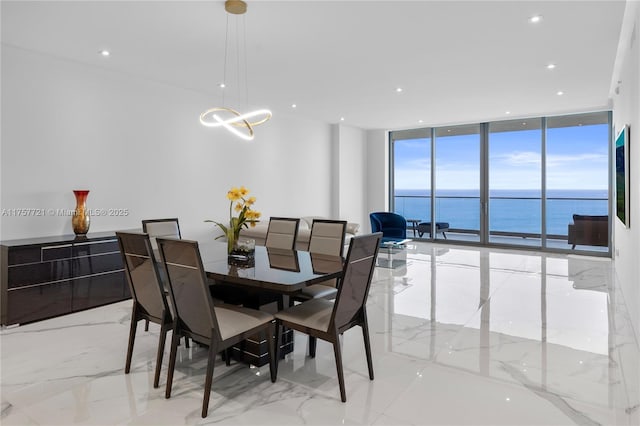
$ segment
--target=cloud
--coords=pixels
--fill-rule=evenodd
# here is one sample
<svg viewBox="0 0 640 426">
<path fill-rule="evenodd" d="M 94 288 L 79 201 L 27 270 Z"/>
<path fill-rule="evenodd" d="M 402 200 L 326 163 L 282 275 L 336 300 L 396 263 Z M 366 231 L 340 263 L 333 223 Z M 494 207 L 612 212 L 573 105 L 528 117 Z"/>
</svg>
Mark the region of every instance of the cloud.
<svg viewBox="0 0 640 426">
<path fill-rule="evenodd" d="M 402 149 L 404 150 L 412 148 L 415 149 L 426 150 L 430 150 L 430 139 L 412 139 L 408 140 L 402 140 L 401 145 Z"/>
<path fill-rule="evenodd" d="M 583 154 L 569 155 L 551 155 L 547 156 L 547 167 L 554 167 L 565 166 L 569 164 L 576 163 L 583 163 L 588 162 L 592 164 L 595 163 L 601 164 L 606 167 L 608 159 L 608 154 L 590 153 L 581 153 Z"/>
<path fill-rule="evenodd" d="M 599 153 L 578 153 L 580 154 L 554 155 L 546 155 L 547 167 L 560 167 L 578 163 L 583 164 L 587 162 L 591 164 L 600 164 L 606 167 L 608 159 L 608 155 Z M 491 164 L 495 166 L 497 162 L 501 161 L 507 165 L 513 166 L 534 165 L 541 165 L 541 154 L 536 152 L 528 151 L 521 151 L 519 152 L 513 152 L 492 157 Z"/>
<path fill-rule="evenodd" d="M 422 169 L 423 173 L 430 170 L 430 158 L 426 157 L 412 157 L 408 158 L 396 159 L 396 164 L 395 166 L 396 170 L 409 170 Z"/>
<path fill-rule="evenodd" d="M 505 154 L 497 155 L 492 158 L 491 163 L 492 165 L 496 161 L 502 161 L 507 164 L 512 166 L 531 165 L 539 165 L 541 162 L 541 156 L 538 152 L 524 151 L 519 152 L 513 152 Z"/>
</svg>

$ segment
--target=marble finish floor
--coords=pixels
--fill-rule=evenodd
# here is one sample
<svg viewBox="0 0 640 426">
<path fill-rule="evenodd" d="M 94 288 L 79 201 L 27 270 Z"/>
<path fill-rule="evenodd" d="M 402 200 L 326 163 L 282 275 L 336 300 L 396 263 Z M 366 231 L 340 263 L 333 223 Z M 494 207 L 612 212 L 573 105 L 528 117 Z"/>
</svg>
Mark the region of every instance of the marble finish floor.
<svg viewBox="0 0 640 426">
<path fill-rule="evenodd" d="M 377 268 L 367 304 L 372 341 L 375 381 L 368 378 L 361 331 L 353 329 L 342 336 L 347 402 L 340 401 L 332 347 L 319 340 L 316 359 L 305 358 L 307 337 L 296 332 L 294 352 L 281 361 L 277 383 L 271 384 L 267 367 L 253 368 L 233 362 L 229 368 L 218 358 L 207 419 L 200 418 L 207 350 L 197 347 L 180 347 L 171 399 L 164 399 L 167 353 L 158 390 L 152 387 L 155 355 L 159 328 L 152 324 L 149 333 L 139 326 L 131 373 L 123 374 L 130 316 L 130 301 L 1 331 L 1 425 L 89 424 L 94 425 L 173 425 L 186 424 L 277 425 L 287 424 L 460 425 L 596 425 L 640 425 L 639 358 L 638 349 L 610 259 L 415 243 L 400 257 L 400 266 L 394 269 Z"/>
</svg>

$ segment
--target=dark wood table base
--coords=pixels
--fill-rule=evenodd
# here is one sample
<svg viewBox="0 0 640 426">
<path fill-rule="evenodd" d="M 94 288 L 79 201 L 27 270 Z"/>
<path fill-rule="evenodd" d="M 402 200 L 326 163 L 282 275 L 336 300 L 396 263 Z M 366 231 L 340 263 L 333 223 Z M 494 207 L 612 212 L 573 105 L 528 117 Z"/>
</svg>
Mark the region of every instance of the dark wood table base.
<svg viewBox="0 0 640 426">
<path fill-rule="evenodd" d="M 231 356 L 233 359 L 260 367 L 269 364 L 268 344 L 266 332 L 262 332 L 251 337 L 236 345 L 231 348 Z M 283 333 L 280 345 L 281 350 L 280 355 L 280 359 L 284 358 L 286 354 L 293 351 L 293 330 L 287 328 Z"/>
</svg>

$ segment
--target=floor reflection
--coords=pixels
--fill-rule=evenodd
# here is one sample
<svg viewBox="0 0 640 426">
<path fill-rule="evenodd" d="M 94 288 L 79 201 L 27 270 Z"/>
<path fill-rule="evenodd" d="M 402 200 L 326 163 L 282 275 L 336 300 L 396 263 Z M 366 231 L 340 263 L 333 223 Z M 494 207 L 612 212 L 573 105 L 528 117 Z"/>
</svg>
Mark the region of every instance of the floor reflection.
<svg viewBox="0 0 640 426">
<path fill-rule="evenodd" d="M 402 275 L 393 277 L 394 291 L 389 294 L 388 309 L 390 328 L 389 338 L 392 351 L 501 381 L 517 383 L 537 392 L 551 402 L 561 395 L 580 402 L 611 408 L 622 405 L 627 397 L 618 365 L 621 356 L 616 350 L 618 339 L 628 343 L 629 336 L 619 336 L 614 324 L 623 316 L 618 315 L 611 261 L 606 259 L 533 253 L 500 252 L 485 250 L 451 248 L 444 250 L 432 245 L 428 250 L 408 251 L 408 259 L 413 263 Z M 581 415 L 574 413 L 570 417 L 579 423 Z"/>
</svg>

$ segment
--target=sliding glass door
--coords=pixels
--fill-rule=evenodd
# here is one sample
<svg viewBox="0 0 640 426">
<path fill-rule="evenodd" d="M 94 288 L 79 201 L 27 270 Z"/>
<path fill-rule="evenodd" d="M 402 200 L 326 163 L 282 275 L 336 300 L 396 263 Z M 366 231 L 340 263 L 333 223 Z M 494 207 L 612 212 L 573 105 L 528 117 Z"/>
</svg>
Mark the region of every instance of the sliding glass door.
<svg viewBox="0 0 640 426">
<path fill-rule="evenodd" d="M 609 131 L 608 112 L 596 113 L 547 118 L 546 139 L 546 229 L 548 246 L 575 250 L 574 245 L 581 250 L 606 251 L 609 244 L 609 219 L 605 218 L 609 213 L 609 167 Z M 583 229 L 580 223 L 574 224 L 574 215 L 589 218 L 588 225 Z M 594 233 L 594 221 L 599 221 L 600 231 L 592 236 L 585 235 L 589 232 Z"/>
<path fill-rule="evenodd" d="M 446 127 L 436 129 L 435 150 L 435 219 L 436 223 L 434 239 L 451 239 L 480 242 L 480 213 L 481 209 L 480 188 L 481 177 L 480 164 L 480 124 Z"/>
<path fill-rule="evenodd" d="M 392 210 L 408 219 L 408 237 L 498 245 L 610 254 L 611 218 L 611 112 L 598 112 L 565 116 L 510 120 L 476 124 L 396 131 L 390 133 Z"/>
<path fill-rule="evenodd" d="M 535 246 L 539 247 L 541 243 L 541 196 L 542 174 L 541 166 L 542 142 L 541 119 L 532 119 L 528 120 L 514 120 L 489 123 L 488 149 L 489 155 L 488 167 L 489 185 L 488 216 L 489 214 L 489 243 Z"/>
<path fill-rule="evenodd" d="M 405 217 L 409 222 L 410 229 L 408 234 L 409 238 L 418 236 L 417 225 L 422 222 L 429 221 L 431 216 L 431 160 L 432 154 L 431 129 L 417 129 L 406 131 L 396 131 L 391 134 L 392 181 L 393 211 Z"/>
</svg>

